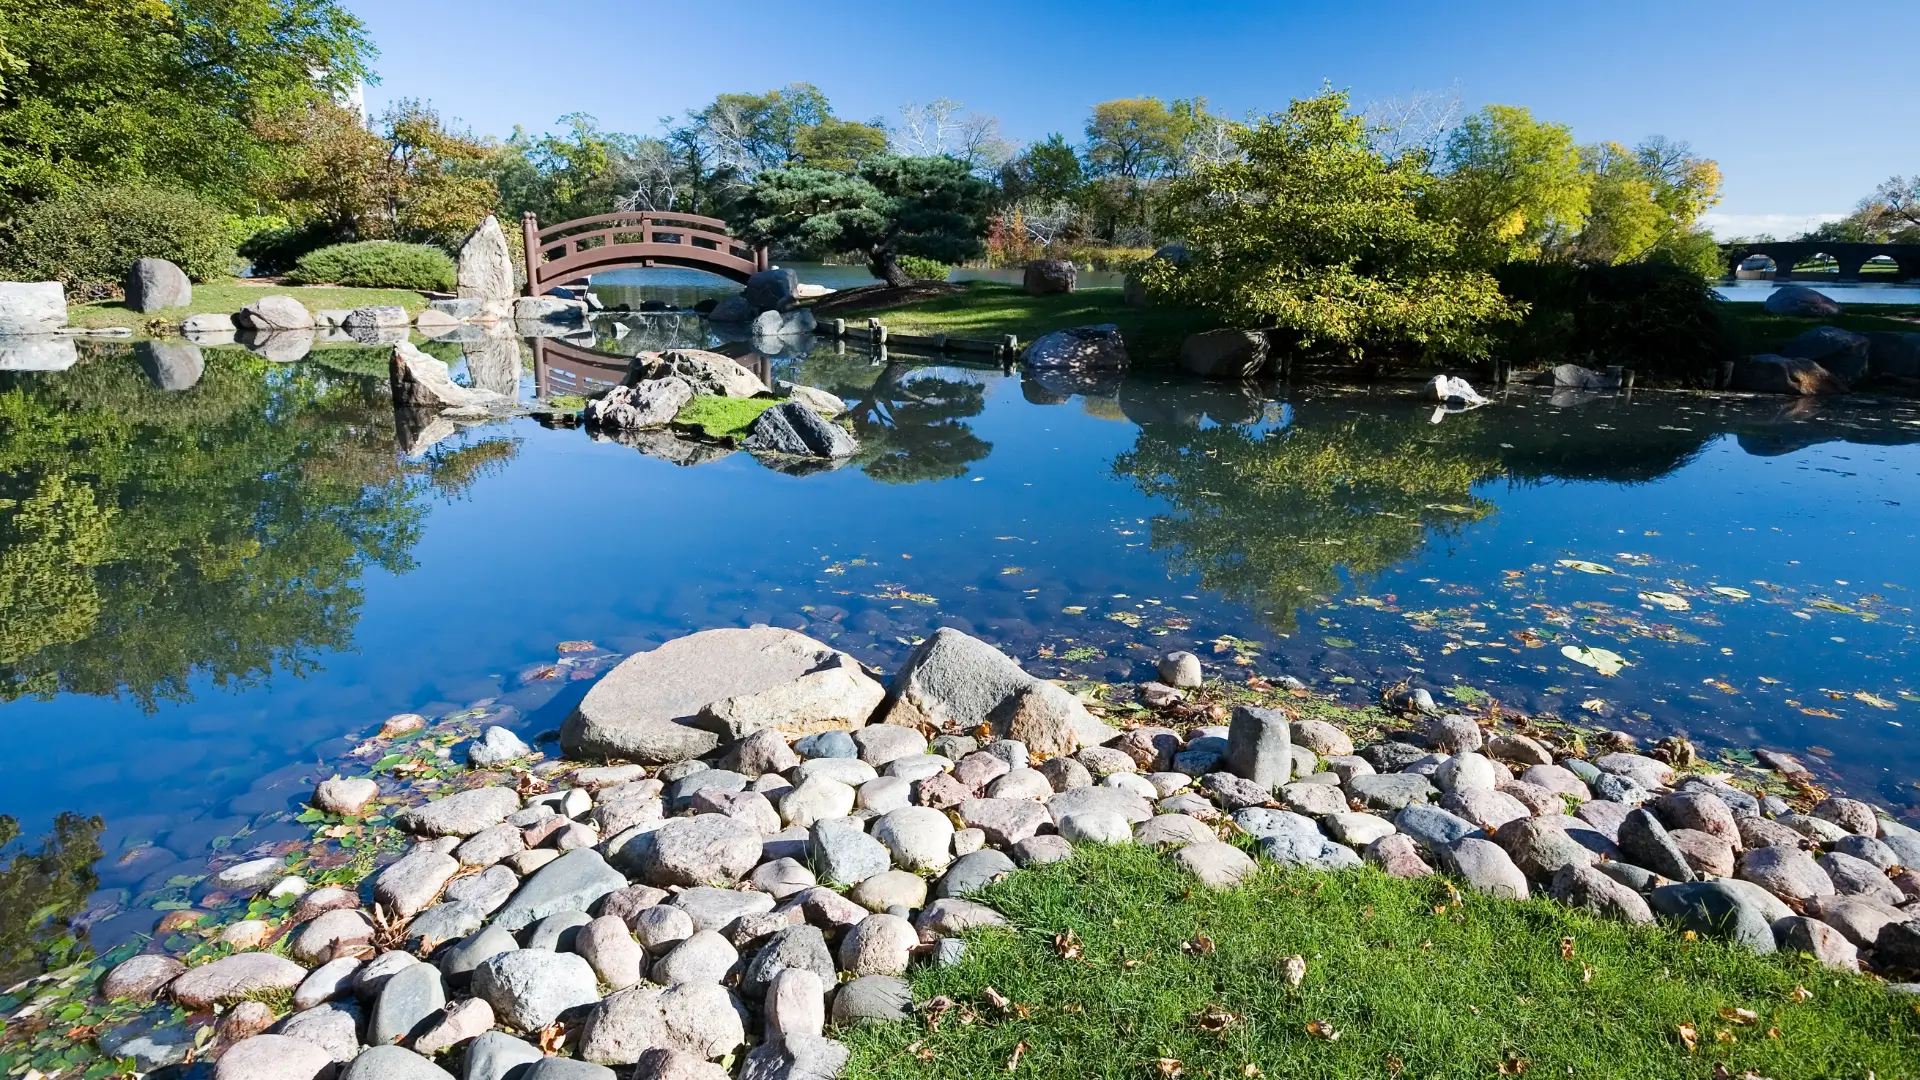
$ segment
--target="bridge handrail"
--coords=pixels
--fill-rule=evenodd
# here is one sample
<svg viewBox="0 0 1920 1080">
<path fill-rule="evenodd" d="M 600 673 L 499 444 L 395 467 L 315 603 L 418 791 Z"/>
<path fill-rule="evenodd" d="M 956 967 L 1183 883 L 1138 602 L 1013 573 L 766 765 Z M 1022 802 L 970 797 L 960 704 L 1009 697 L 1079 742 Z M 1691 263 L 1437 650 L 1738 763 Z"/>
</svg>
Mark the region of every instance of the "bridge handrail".
<svg viewBox="0 0 1920 1080">
<path fill-rule="evenodd" d="M 747 242 L 729 234 L 682 228 L 662 230 L 680 238 L 675 240 L 655 240 L 649 227 L 638 243 L 655 246 L 699 248 L 692 240 L 703 239 L 715 242 L 715 250 L 730 254 L 736 249 L 751 254 L 754 250 Z M 557 249 L 567 248 L 562 257 L 591 249 L 580 245 L 585 241 L 603 239 L 606 247 L 618 246 L 618 236 L 644 233 L 639 227 L 621 228 L 617 227 L 591 232 L 578 233 L 539 242 L 535 247 L 543 259 Z"/>
<path fill-rule="evenodd" d="M 724 220 L 705 216 L 670 212 L 634 211 L 604 214 L 563 222 L 541 229 L 538 235 L 543 241 L 550 237 L 556 237 L 562 232 L 586 226 L 615 222 L 630 222 L 638 226 L 642 221 L 658 224 L 669 222 L 682 222 L 720 232 L 729 232 L 730 226 Z"/>
</svg>

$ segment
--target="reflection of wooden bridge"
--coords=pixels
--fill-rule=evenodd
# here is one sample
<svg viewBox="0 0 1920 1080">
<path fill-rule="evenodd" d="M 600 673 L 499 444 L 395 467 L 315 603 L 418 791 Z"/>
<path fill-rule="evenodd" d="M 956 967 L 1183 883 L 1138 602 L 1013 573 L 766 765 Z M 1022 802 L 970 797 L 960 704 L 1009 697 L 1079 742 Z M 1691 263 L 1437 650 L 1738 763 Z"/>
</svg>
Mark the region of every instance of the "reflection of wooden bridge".
<svg viewBox="0 0 1920 1080">
<path fill-rule="evenodd" d="M 607 387 L 621 384 L 634 358 L 600 353 L 554 338 L 534 338 L 533 343 L 537 395 L 544 400 L 559 395 L 589 395 Z M 761 379 L 765 385 L 772 386 L 772 370 L 769 358 L 755 351 L 732 358 Z"/>
<path fill-rule="evenodd" d="M 542 229 L 535 214 L 527 213 L 522 220 L 528 277 L 528 295 L 539 296 L 556 286 L 586 280 L 591 274 L 618 269 L 673 267 L 698 270 L 743 283 L 755 272 L 769 268 L 767 249 L 753 248 L 729 232 L 726 222 L 713 218 L 665 212 L 637 211 L 576 219 Z"/>
</svg>

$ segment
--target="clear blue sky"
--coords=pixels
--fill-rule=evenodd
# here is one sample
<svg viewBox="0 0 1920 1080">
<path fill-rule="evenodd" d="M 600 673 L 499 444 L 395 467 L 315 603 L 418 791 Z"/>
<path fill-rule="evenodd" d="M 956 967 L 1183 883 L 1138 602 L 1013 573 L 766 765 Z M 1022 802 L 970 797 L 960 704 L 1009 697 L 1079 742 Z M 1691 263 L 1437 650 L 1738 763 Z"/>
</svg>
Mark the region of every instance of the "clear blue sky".
<svg viewBox="0 0 1920 1080">
<path fill-rule="evenodd" d="M 1457 87 L 1469 109 L 1490 102 L 1530 106 L 1536 115 L 1569 123 L 1580 140 L 1632 142 L 1655 132 L 1683 140 L 1721 163 L 1727 180 L 1716 226 L 1722 233 L 1792 232 L 1811 215 L 1842 213 L 1888 175 L 1920 171 L 1920 114 L 1907 87 L 1910 22 L 1903 3 L 1623 0 L 1602 4 L 1492 0 L 1353 0 L 1321 3 L 1171 2 L 815 2 L 636 3 L 613 0 L 345 0 L 366 21 L 379 48 L 382 83 L 367 90 L 370 107 L 396 97 L 423 97 L 478 131 L 505 135 L 516 123 L 542 131 L 567 112 L 587 110 L 611 129 L 653 134 L 660 118 L 698 106 L 722 91 L 760 91 L 798 80 L 818 84 L 845 118 L 896 117 L 901 103 L 945 96 L 1000 117 L 1009 136 L 1024 142 L 1057 130 L 1077 138 L 1091 102 L 1128 95 L 1206 96 L 1218 112 L 1270 111 L 1330 80 L 1362 101 Z"/>
</svg>

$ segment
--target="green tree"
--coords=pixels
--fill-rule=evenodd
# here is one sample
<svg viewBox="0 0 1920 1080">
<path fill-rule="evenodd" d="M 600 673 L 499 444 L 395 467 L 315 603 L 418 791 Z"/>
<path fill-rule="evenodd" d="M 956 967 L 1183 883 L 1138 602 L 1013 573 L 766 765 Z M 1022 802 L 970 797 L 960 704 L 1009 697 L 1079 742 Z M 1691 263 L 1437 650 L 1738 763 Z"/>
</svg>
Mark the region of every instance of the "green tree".
<svg viewBox="0 0 1920 1080">
<path fill-rule="evenodd" d="M 83 185 L 140 182 L 186 187 L 238 209 L 250 208 L 254 182 L 269 160 L 250 123 L 265 114 L 344 91 L 366 76 L 373 51 L 358 20 L 335 0 L 0 0 L 0 38 L 13 58 L 0 99 L 0 214 L 19 203 Z"/>
<path fill-rule="evenodd" d="M 860 357 L 820 351 L 803 360 L 797 377 L 841 397 L 848 404 L 846 415 L 861 445 L 854 460 L 868 476 L 885 483 L 901 484 L 964 477 L 972 463 L 986 458 L 993 445 L 977 437 L 966 420 L 980 414 L 985 408 L 985 387 L 980 382 L 947 376 L 896 361 L 879 367 Z"/>
<path fill-rule="evenodd" d="M 1082 195 L 1087 182 L 1085 170 L 1077 153 L 1060 133 L 1052 133 L 1044 140 L 1030 145 L 1003 170 L 1002 186 L 1010 202 L 1029 201 L 1038 205 L 1075 201 Z"/>
<path fill-rule="evenodd" d="M 888 133 L 882 128 L 869 124 L 829 117 L 799 130 L 794 149 L 794 156 L 797 161 L 809 167 L 847 173 L 852 173 L 866 160 L 885 151 L 888 144 Z"/>
<path fill-rule="evenodd" d="M 1432 190 L 1431 197 L 1440 214 L 1461 225 L 1465 248 L 1487 266 L 1519 258 L 1536 258 L 1552 243 L 1569 239 L 1581 230 L 1588 212 L 1591 177 L 1583 168 L 1583 158 L 1567 125 L 1536 121 L 1526 108 L 1493 104 L 1468 117 L 1447 137 L 1443 178 Z"/>
<path fill-rule="evenodd" d="M 1201 127 L 1220 126 L 1220 119 L 1207 115 L 1205 99 L 1181 99 L 1168 102 L 1152 96 L 1114 100 L 1095 104 L 1086 126 L 1085 169 L 1093 184 L 1087 194 L 1102 237 L 1113 242 L 1125 223 L 1150 229 L 1152 221 L 1153 198 L 1162 181 L 1181 174 L 1189 161 L 1189 142 Z"/>
<path fill-rule="evenodd" d="M 904 158 L 880 154 L 867 159 L 853 175 L 806 167 L 770 170 L 760 175 L 741 201 L 732 221 L 746 235 L 761 242 L 782 244 L 810 252 L 856 252 L 865 256 L 872 274 L 895 287 L 908 286 L 913 280 L 898 264 L 901 255 L 916 255 L 954 265 L 979 254 L 993 197 L 991 186 L 972 176 L 964 163 L 945 157 Z"/>
<path fill-rule="evenodd" d="M 1185 267 L 1155 259 L 1143 272 L 1143 282 L 1160 299 L 1213 311 L 1235 326 L 1276 328 L 1298 348 L 1358 355 L 1369 349 L 1415 347 L 1443 355 L 1470 356 L 1485 351 L 1491 326 L 1517 316 L 1492 277 L 1462 258 L 1458 226 L 1420 214 L 1418 198 L 1428 182 L 1423 154 L 1388 159 L 1370 148 L 1364 121 L 1349 111 L 1346 93 L 1329 90 L 1251 126 L 1234 124 L 1228 130 L 1241 156 L 1200 168 L 1192 177 L 1174 183 L 1168 197 L 1170 219 L 1193 253 Z"/>
</svg>

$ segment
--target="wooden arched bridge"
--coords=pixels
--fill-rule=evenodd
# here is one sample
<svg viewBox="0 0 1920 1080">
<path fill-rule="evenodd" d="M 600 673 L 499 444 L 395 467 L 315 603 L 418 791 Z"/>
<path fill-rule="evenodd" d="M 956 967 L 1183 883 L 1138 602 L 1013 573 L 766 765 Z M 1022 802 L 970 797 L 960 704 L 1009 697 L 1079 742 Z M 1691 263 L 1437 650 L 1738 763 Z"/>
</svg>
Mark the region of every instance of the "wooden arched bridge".
<svg viewBox="0 0 1920 1080">
<path fill-rule="evenodd" d="M 669 267 L 699 270 L 742 283 L 752 274 L 769 266 L 767 249 L 754 247 L 730 233 L 728 225 L 721 219 L 660 211 L 635 211 L 582 218 L 542 228 L 535 214 L 527 213 L 523 219 L 529 296 L 540 296 L 555 287 L 585 281 L 590 275 L 618 269 Z"/>
</svg>

